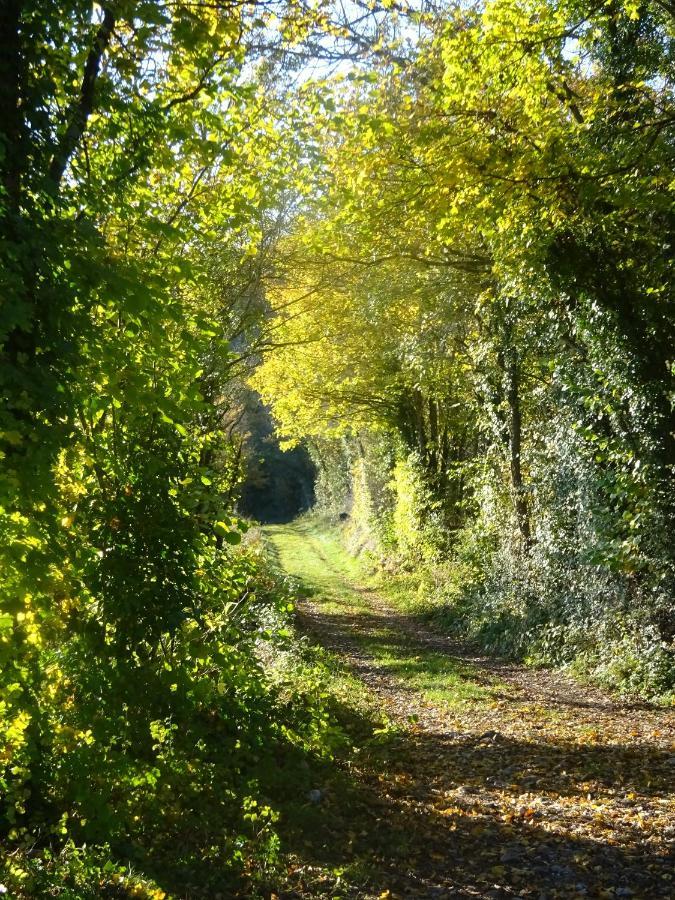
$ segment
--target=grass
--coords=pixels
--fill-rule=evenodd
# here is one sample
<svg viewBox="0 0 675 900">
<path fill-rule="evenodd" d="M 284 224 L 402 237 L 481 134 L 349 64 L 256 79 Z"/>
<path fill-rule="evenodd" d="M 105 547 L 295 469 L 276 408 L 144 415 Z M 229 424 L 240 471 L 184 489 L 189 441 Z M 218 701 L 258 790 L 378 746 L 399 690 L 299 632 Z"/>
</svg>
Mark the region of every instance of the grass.
<svg viewBox="0 0 675 900">
<path fill-rule="evenodd" d="M 272 546 L 280 566 L 298 581 L 300 589 L 336 627 L 346 633 L 387 672 L 394 676 L 407 688 L 419 692 L 425 701 L 451 709 L 467 702 L 492 702 L 501 686 L 495 681 L 487 684 L 485 675 L 466 662 L 421 646 L 411 647 L 405 631 L 394 627 L 374 616 L 371 598 L 377 589 L 392 605 L 406 613 L 414 605 L 405 601 L 405 592 L 399 583 L 394 585 L 391 596 L 378 578 L 361 559 L 350 556 L 343 547 L 336 532 L 327 530 L 321 523 L 308 518 L 298 523 L 265 527 L 265 533 Z"/>
</svg>

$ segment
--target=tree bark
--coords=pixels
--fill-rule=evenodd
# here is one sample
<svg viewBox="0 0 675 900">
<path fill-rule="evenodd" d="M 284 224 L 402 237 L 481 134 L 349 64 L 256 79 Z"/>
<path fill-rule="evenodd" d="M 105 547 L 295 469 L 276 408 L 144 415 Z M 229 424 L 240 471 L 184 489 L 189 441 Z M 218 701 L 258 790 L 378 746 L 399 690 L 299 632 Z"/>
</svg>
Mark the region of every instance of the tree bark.
<svg viewBox="0 0 675 900">
<path fill-rule="evenodd" d="M 22 52 L 21 23 L 22 0 L 1 0 L 0 5 L 0 33 L 3 37 L 3 47 L 0 56 L 0 142 L 3 151 L 2 166 L 2 182 L 5 192 L 5 204 L 8 211 L 16 212 L 20 206 L 21 178 L 25 153 L 24 124 L 20 100 L 21 85 L 25 66 Z"/>
<path fill-rule="evenodd" d="M 506 397 L 509 410 L 509 447 L 511 483 L 514 501 L 514 505 L 519 532 L 525 549 L 529 549 L 531 542 L 531 532 L 528 505 L 523 485 L 521 456 L 522 444 L 522 414 L 520 400 L 518 355 L 516 349 L 512 348 L 509 353 L 508 362 L 506 368 Z"/>
</svg>

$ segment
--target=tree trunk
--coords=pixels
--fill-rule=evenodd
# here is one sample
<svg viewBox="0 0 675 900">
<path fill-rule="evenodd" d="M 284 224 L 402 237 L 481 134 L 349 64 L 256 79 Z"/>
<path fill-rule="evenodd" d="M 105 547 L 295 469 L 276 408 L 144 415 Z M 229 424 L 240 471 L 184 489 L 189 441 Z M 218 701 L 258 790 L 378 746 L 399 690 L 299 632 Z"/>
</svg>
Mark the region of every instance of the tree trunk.
<svg viewBox="0 0 675 900">
<path fill-rule="evenodd" d="M 21 0 L 4 0 L 0 5 L 0 32 L 3 37 L 3 50 L 0 56 L 0 142 L 2 151 L 2 182 L 5 192 L 5 216 L 18 210 L 20 202 L 21 178 L 25 157 L 25 131 L 20 96 L 21 85 L 24 75 L 25 63 L 22 52 L 20 26 L 22 6 Z"/>
<path fill-rule="evenodd" d="M 509 410 L 509 446 L 511 485 L 517 522 L 524 548 L 529 549 L 531 542 L 531 532 L 528 506 L 523 484 L 521 459 L 522 439 L 522 415 L 520 401 L 518 356 L 515 348 L 511 348 L 506 369 L 506 397 Z"/>
</svg>

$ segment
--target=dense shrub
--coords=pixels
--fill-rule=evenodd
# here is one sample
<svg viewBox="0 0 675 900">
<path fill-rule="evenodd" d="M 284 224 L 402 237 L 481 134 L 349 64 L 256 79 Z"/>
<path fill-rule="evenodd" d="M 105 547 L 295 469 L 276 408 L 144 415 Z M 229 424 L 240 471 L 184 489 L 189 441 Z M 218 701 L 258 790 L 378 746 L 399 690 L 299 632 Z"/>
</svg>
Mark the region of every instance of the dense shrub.
<svg viewBox="0 0 675 900">
<path fill-rule="evenodd" d="M 15 897 L 56 896 L 88 897 L 132 895 L 156 898 L 183 893 L 189 887 L 213 897 L 214 893 L 255 895 L 275 873 L 281 845 L 275 806 L 288 792 L 287 776 L 278 769 L 286 759 L 294 770 L 292 790 L 302 792 L 304 755 L 327 755 L 342 738 L 328 709 L 327 677 L 314 667 L 300 666 L 288 626 L 293 598 L 285 581 L 271 572 L 258 542 L 240 551 L 202 547 L 203 599 L 198 615 L 162 636 L 156 648 L 141 644 L 117 653 L 114 638 L 107 638 L 94 611 L 80 604 L 69 631 L 41 638 L 31 665 L 45 675 L 28 686 L 9 685 L 5 693 L 17 705 L 3 708 L 9 741 L 4 747 L 3 778 L 6 824 L 0 881 Z M 30 693 L 30 706 L 21 696 Z"/>
</svg>

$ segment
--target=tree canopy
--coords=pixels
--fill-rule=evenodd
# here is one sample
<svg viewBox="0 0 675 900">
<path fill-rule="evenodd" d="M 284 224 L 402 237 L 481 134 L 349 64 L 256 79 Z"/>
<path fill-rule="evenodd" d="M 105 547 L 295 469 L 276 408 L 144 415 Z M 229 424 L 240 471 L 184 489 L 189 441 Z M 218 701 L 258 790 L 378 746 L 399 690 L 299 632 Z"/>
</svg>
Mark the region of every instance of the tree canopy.
<svg viewBox="0 0 675 900">
<path fill-rule="evenodd" d="M 411 569 L 450 565 L 447 592 L 434 597 L 458 632 L 496 649 L 557 664 L 577 661 L 615 685 L 654 697 L 672 693 L 675 492 L 673 232 L 674 10 L 667 0 L 490 0 L 484 3 L 140 0 L 5 0 L 0 11 L 0 267 L 3 289 L 0 311 L 0 782 L 4 835 L 28 860 L 4 867 L 18 897 L 36 895 L 58 883 L 55 848 L 140 844 L 153 872 L 174 854 L 181 815 L 198 824 L 200 797 L 209 796 L 222 833 L 195 836 L 185 858 L 221 853 L 234 883 L 275 860 L 279 843 L 258 777 L 280 747 L 323 753 L 332 737 L 320 690 L 289 708 L 264 660 L 288 637 L 290 589 L 271 574 L 254 543 L 239 547 L 250 524 L 239 510 L 266 444 L 252 435 L 251 387 L 270 408 L 283 447 L 306 447 L 315 464 L 317 504 L 333 515 L 351 513 L 352 526 L 379 560 Z M 154 844 L 142 827 L 165 816 L 168 825 Z M 304 456 L 298 491 L 309 497 Z M 111 883 L 115 866 L 94 876 Z"/>
</svg>

